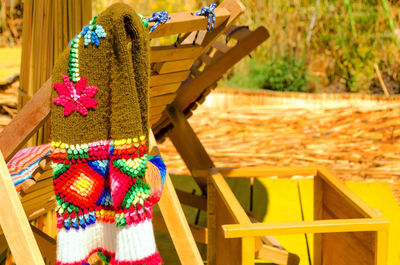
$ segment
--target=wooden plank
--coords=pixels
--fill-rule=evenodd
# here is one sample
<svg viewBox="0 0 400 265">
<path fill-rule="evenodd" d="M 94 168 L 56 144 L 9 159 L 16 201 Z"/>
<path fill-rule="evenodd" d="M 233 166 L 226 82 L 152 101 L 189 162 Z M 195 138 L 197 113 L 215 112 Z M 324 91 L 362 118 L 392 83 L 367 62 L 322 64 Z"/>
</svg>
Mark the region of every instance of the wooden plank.
<svg viewBox="0 0 400 265">
<path fill-rule="evenodd" d="M 56 262 L 56 240 L 40 230 L 34 226 L 31 225 L 32 232 L 34 233 L 34 236 L 39 246 L 39 248 L 47 264 L 55 264 Z"/>
<path fill-rule="evenodd" d="M 322 239 L 323 247 L 323 264 L 335 264 L 358 265 L 362 264 L 365 265 L 375 265 L 375 254 L 372 249 L 358 243 L 361 242 L 356 238 L 363 237 L 362 234 L 366 234 L 370 236 L 374 236 L 375 232 L 360 232 L 358 233 L 338 233 L 324 234 Z"/>
<path fill-rule="evenodd" d="M 171 93 L 175 93 L 181 84 L 180 82 L 176 82 L 178 83 L 173 83 L 165 85 L 157 86 L 151 88 L 150 93 L 150 97 L 153 97 L 162 95 Z"/>
<path fill-rule="evenodd" d="M 52 188 L 53 182 L 52 178 L 47 178 L 47 179 L 36 183 L 35 181 L 35 184 L 30 186 L 29 188 L 21 190 L 23 191 L 23 194 L 20 196 L 24 197 L 25 194 L 28 194 L 42 189 L 51 186 Z"/>
<path fill-rule="evenodd" d="M 157 63 L 161 62 L 181 60 L 188 59 L 197 58 L 200 54 L 202 50 L 202 47 L 191 45 L 193 44 L 189 44 L 187 45 L 181 45 L 177 47 L 173 46 L 174 45 L 168 46 L 159 46 L 151 47 L 150 58 L 150 62 L 153 63 Z"/>
<path fill-rule="evenodd" d="M 230 49 L 230 47 L 222 42 L 217 40 L 218 41 L 213 42 L 213 44 L 211 46 L 216 49 L 224 53 L 228 52 Z"/>
<path fill-rule="evenodd" d="M 156 107 L 150 107 L 150 115 L 153 113 L 162 113 L 166 108 L 166 106 L 158 106 Z"/>
<path fill-rule="evenodd" d="M 211 172 L 217 172 L 221 173 L 225 177 L 274 177 L 272 176 L 281 177 L 289 177 L 297 175 L 306 176 L 313 176 L 317 173 L 317 168 L 315 167 L 300 166 L 296 167 L 285 167 L 263 166 L 249 166 L 251 167 L 229 168 L 212 168 Z M 194 169 L 193 172 L 196 176 L 200 176 L 204 177 L 211 173 L 210 170 L 204 170 Z"/>
<path fill-rule="evenodd" d="M 224 234 L 226 238 L 235 238 L 252 236 L 275 235 L 300 234 L 309 233 L 329 233 L 350 232 L 373 231 L 387 229 L 389 223 L 385 220 L 379 220 L 367 218 L 357 218 L 355 219 L 322 220 L 313 221 L 293 222 L 267 223 L 239 224 L 225 225 L 223 227 Z"/>
<path fill-rule="evenodd" d="M 201 30 L 207 30 L 207 22 L 208 18 L 204 16 L 196 16 L 195 13 L 197 12 L 179 12 L 170 14 L 171 19 L 161 26 L 157 27 L 151 34 L 150 32 L 150 38 L 156 38 L 164 36 Z M 215 27 L 218 27 L 228 20 L 230 16 L 230 12 L 226 9 L 218 6 L 215 10 L 216 19 L 215 23 Z M 149 29 L 154 25 L 154 22 L 149 22 Z"/>
<path fill-rule="evenodd" d="M 318 167 L 318 174 L 324 181 L 326 183 L 337 192 L 340 196 L 348 205 L 348 206 L 353 208 L 365 217 L 381 218 L 381 216 L 367 204 L 359 198 L 352 192 L 341 182 L 332 175 L 328 170 L 323 167 Z"/>
<path fill-rule="evenodd" d="M 242 265 L 254 265 L 254 259 L 255 243 L 255 239 L 251 237 L 246 237 L 242 238 Z"/>
<path fill-rule="evenodd" d="M 192 234 L 195 241 L 200 243 L 207 244 L 208 240 L 208 229 L 197 225 L 189 224 L 190 229 Z M 153 214 L 153 217 L 152 222 L 155 230 L 156 230 L 164 232 L 169 232 L 164 220 L 161 214 Z"/>
<path fill-rule="evenodd" d="M 234 219 L 236 224 L 237 223 L 249 225 L 252 223 L 238 201 L 226 182 L 223 177 L 220 173 L 215 173 L 217 174 L 213 174 L 211 178 L 215 188 L 218 194 L 221 198 L 224 204 L 227 208 L 229 212 Z"/>
<path fill-rule="evenodd" d="M 157 64 L 153 70 L 160 74 L 170 73 L 173 72 L 177 72 L 182 71 L 189 70 L 192 65 L 194 61 L 194 59 L 185 59 L 183 60 L 169 61 Z"/>
<path fill-rule="evenodd" d="M 2 154 L 0 152 L 0 201 L 4 204 L 0 208 L 0 224 L 17 264 L 21 264 L 44 265 L 44 263 L 37 244 L 35 240 L 31 229 L 20 202 L 4 159 Z"/>
<path fill-rule="evenodd" d="M 19 112 L 13 119 L 10 124 L 8 124 L 0 134 L 0 149 L 7 162 L 16 153 L 47 119 L 50 114 L 50 98 L 52 86 L 50 77 L 43 85 L 40 89 L 24 107 Z"/>
<path fill-rule="evenodd" d="M 167 109 L 167 114 L 174 126 L 174 128 L 169 132 L 169 136 L 175 147 L 189 169 L 196 168 L 204 169 L 208 169 L 214 167 L 214 165 L 200 141 L 191 127 L 182 111 L 178 109 L 175 105 L 170 105 Z M 198 178 L 194 178 L 204 193 L 207 183 L 206 178 Z"/>
<path fill-rule="evenodd" d="M 151 75 L 150 82 L 150 87 L 152 87 L 169 84 L 180 82 L 184 81 L 188 76 L 190 72 L 191 71 L 183 71 L 179 72 L 163 74 L 155 74 Z"/>
<path fill-rule="evenodd" d="M 207 87 L 218 81 L 225 72 L 241 59 L 246 56 L 256 47 L 268 38 L 268 31 L 263 27 L 259 27 L 244 40 L 233 47 L 222 57 L 196 77 L 196 78 L 184 84 L 179 88 L 176 103 L 179 108 L 183 109 L 199 96 L 203 91 Z"/>
<path fill-rule="evenodd" d="M 33 177 L 36 181 L 37 182 L 45 181 L 46 180 L 53 177 L 53 171 L 52 169 L 48 169 L 42 172 L 38 172 L 33 175 Z"/>
<path fill-rule="evenodd" d="M 177 196 L 178 194 L 179 201 L 183 204 L 191 206 L 201 210 L 207 211 L 207 200 L 203 197 L 193 194 L 180 190 L 176 190 Z"/>
<path fill-rule="evenodd" d="M 169 104 L 175 99 L 176 95 L 175 93 L 170 93 L 172 94 L 167 94 L 150 98 L 150 108 L 155 107 L 168 105 Z"/>
<path fill-rule="evenodd" d="M 54 192 L 53 189 L 53 185 L 46 185 L 46 186 L 33 192 L 31 192 L 22 196 L 21 201 L 23 204 L 28 201 L 39 197 L 45 194 L 50 194 Z"/>
<path fill-rule="evenodd" d="M 322 220 L 323 218 L 323 195 L 324 191 L 323 190 L 324 184 L 321 178 L 317 175 L 314 178 L 314 208 L 313 206 L 314 212 L 314 220 Z M 322 255 L 322 235 L 320 234 L 314 234 L 313 237 L 313 264 L 317 265 L 321 265 L 323 264 Z"/>
<path fill-rule="evenodd" d="M 203 264 L 201 257 L 192 234 L 180 204 L 169 175 L 167 174 L 162 195 L 159 204 L 160 209 L 174 245 L 180 259 L 182 265 L 198 265 Z M 156 141 L 151 130 L 150 131 L 149 136 L 150 148 L 149 155 L 155 155 L 160 153 L 156 145 Z"/>
<path fill-rule="evenodd" d="M 49 212 L 50 211 L 54 210 L 56 206 L 56 203 L 54 199 L 49 201 L 48 201 L 43 204 L 43 207 L 32 212 L 28 212 L 28 220 L 33 220 L 44 214 Z"/>
<path fill-rule="evenodd" d="M 215 212 L 214 212 L 216 219 L 215 228 L 215 251 L 216 255 L 215 260 L 215 265 L 227 265 L 225 264 L 234 265 L 242 265 L 242 239 L 226 239 L 221 228 L 222 225 L 226 224 L 235 223 L 235 218 L 231 214 L 224 201 L 218 192 L 216 192 L 215 200 L 214 202 Z M 209 240 L 211 240 L 211 235 L 210 233 Z M 254 250 L 253 253 L 254 256 Z"/>
<path fill-rule="evenodd" d="M 375 248 L 375 258 L 376 256 L 375 264 L 378 265 L 387 265 L 388 259 L 388 231 L 386 230 L 379 230 L 381 231 L 377 231 L 375 237 L 376 237 Z"/>
<path fill-rule="evenodd" d="M 262 247 L 257 251 L 256 252 L 256 258 L 265 260 L 278 264 L 288 264 L 288 262 L 290 254 L 286 250 L 280 249 L 279 248 L 266 245 L 262 245 Z"/>
</svg>

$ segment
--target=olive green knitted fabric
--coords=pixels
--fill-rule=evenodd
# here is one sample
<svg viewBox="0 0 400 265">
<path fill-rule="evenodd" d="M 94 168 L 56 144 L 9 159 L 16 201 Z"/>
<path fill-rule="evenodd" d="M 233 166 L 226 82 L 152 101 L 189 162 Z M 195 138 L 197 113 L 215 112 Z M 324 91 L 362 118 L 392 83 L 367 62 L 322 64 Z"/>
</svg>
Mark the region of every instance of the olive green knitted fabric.
<svg viewBox="0 0 400 265">
<path fill-rule="evenodd" d="M 80 76 L 86 78 L 88 85 L 96 86 L 98 90 L 94 98 L 98 102 L 95 109 L 89 109 L 87 116 L 83 115 L 75 111 L 68 116 L 64 116 L 62 107 L 52 104 L 51 135 L 52 141 L 59 141 L 70 144 L 79 144 L 108 139 L 124 139 L 148 135 L 148 95 L 149 73 L 149 45 L 148 34 L 145 30 L 140 19 L 134 10 L 126 4 L 118 3 L 108 8 L 97 18 L 96 23 L 102 26 L 107 34 L 106 38 L 100 40 L 100 45 L 79 46 L 79 66 Z M 53 83 L 63 83 L 63 75 L 68 75 L 69 48 L 67 48 L 59 58 L 53 70 Z M 52 99 L 58 95 L 54 89 Z M 130 45 L 131 49 L 127 50 Z"/>
</svg>

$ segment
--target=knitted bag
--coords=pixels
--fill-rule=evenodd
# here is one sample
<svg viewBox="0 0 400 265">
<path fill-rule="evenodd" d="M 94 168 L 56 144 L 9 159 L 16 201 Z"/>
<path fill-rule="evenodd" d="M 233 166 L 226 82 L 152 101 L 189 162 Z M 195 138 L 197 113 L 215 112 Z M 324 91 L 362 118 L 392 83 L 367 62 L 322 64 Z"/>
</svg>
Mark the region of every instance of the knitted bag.
<svg viewBox="0 0 400 265">
<path fill-rule="evenodd" d="M 119 3 L 113 5 L 91 21 L 73 40 L 57 61 L 53 70 L 54 90 L 52 96 L 53 103 L 51 108 L 51 155 L 54 171 L 54 188 L 57 204 L 58 231 L 57 242 L 57 265 L 74 265 L 89 264 L 89 257 L 95 253 L 108 263 L 125 265 L 132 264 L 160 265 L 162 262 L 156 248 L 151 220 L 152 216 L 152 207 L 160 198 L 163 181 L 165 177 L 165 165 L 159 156 L 153 157 L 147 154 L 148 138 L 149 44 L 148 36 L 138 15 L 127 5 Z"/>
</svg>

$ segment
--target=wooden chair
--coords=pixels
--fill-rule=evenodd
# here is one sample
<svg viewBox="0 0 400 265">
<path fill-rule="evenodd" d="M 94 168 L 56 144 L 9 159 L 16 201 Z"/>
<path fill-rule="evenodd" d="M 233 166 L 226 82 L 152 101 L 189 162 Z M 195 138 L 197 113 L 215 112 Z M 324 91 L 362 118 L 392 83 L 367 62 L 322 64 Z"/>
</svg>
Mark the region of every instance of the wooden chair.
<svg viewBox="0 0 400 265">
<path fill-rule="evenodd" d="M 160 132 L 168 129 L 165 121 L 171 111 L 166 111 L 168 105 L 172 109 L 177 106 L 186 113 L 190 112 L 210 91 L 225 72 L 234 64 L 252 51 L 268 37 L 267 31 L 262 26 L 254 31 L 239 30 L 231 36 L 239 41 L 231 48 L 216 39 L 232 30 L 233 23 L 245 9 L 239 0 L 225 0 L 215 9 L 216 19 L 214 31 L 207 32 L 207 17 L 195 16 L 193 11 L 171 14 L 171 20 L 159 26 L 149 37 L 155 38 L 184 33 L 178 46 L 155 46 L 151 48 L 151 62 L 152 72 L 151 79 L 150 120 L 153 130 L 157 130 L 159 137 L 164 137 Z M 32 179 L 25 183 L 21 193 L 16 193 L 5 162 L 9 160 L 45 122 L 50 115 L 50 98 L 52 87 L 51 77 L 23 108 L 7 127 L 0 133 L 0 170 L 1 174 L 0 189 L 0 198 L 3 204 L 0 208 L 0 222 L 3 234 L 0 239 L 0 251 L 6 247 L 5 240 L 12 252 L 17 264 L 55 264 L 55 240 L 29 224 L 29 221 L 53 209 L 55 205 L 52 187 L 52 172 L 48 160 L 44 158 Z M 155 218 L 155 225 L 160 224 L 164 225 L 170 234 L 182 264 L 203 264 L 192 234 L 204 237 L 200 241 L 207 242 L 206 230 L 188 225 L 176 194 L 168 175 L 162 197 L 159 204 L 163 218 Z M 155 138 L 150 131 L 150 153 L 154 154 L 158 153 Z M 206 181 L 198 179 L 202 189 L 206 190 Z"/>
</svg>

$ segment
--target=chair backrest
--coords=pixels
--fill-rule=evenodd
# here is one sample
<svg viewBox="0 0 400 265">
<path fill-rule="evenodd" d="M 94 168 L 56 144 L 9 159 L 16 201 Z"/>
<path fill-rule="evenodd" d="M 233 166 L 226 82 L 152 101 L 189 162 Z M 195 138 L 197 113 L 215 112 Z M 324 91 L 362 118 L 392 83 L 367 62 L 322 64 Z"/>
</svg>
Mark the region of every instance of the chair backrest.
<svg viewBox="0 0 400 265">
<path fill-rule="evenodd" d="M 238 0 L 225 0 L 219 6 L 215 8 L 216 19 L 214 29 L 209 32 L 206 31 L 208 18 L 204 16 L 196 16 L 194 12 L 182 12 L 170 14 L 171 18 L 165 24 L 161 24 L 150 34 L 150 38 L 154 39 L 179 34 L 183 34 L 177 46 L 172 45 L 158 46 L 151 47 L 151 67 L 152 71 L 150 83 L 151 88 L 150 101 L 150 121 L 153 126 L 160 120 L 167 105 L 176 100 L 177 93 L 182 85 L 182 81 L 186 80 L 190 75 L 193 64 L 233 22 L 245 9 L 242 3 Z M 0 133 L 0 148 L 7 162 L 12 157 L 43 124 L 50 115 L 50 98 L 52 87 L 51 77 L 21 110 L 8 126 Z M 148 25 L 151 27 L 155 24 L 153 22 Z M 197 40 L 193 46 L 193 39 Z"/>
</svg>

